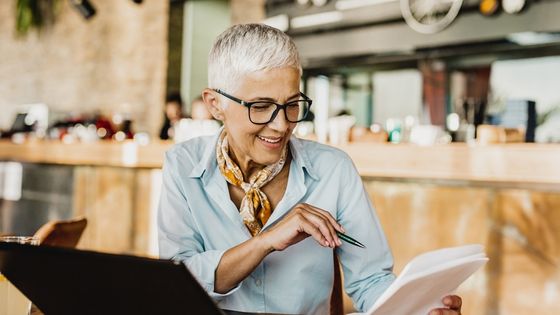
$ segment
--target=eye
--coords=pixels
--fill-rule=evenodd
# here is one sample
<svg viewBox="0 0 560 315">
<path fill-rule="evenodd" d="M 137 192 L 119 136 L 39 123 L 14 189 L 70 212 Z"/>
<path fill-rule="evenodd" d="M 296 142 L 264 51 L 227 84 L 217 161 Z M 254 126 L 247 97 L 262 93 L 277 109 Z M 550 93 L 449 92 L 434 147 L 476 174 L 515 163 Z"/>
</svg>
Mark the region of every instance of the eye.
<svg viewBox="0 0 560 315">
<path fill-rule="evenodd" d="M 268 111 L 275 108 L 275 104 L 271 103 L 255 103 L 251 105 L 251 110 L 256 111 Z"/>
</svg>

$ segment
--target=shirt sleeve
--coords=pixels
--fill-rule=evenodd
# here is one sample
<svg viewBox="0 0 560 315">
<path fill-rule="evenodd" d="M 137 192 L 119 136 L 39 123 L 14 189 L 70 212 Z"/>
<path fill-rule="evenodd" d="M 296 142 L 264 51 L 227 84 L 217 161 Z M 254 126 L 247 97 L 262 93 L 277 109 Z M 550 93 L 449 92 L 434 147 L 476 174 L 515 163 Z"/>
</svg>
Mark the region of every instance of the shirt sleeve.
<svg viewBox="0 0 560 315">
<path fill-rule="evenodd" d="M 185 173 L 175 169 L 173 160 L 167 153 L 162 174 L 163 183 L 158 211 L 158 237 L 159 253 L 161 258 L 166 258 L 183 262 L 205 290 L 216 301 L 235 292 L 241 284 L 224 295 L 214 292 L 215 272 L 225 250 L 205 250 L 203 240 L 192 217 L 192 213 L 187 201 L 187 197 L 176 174 Z"/>
<path fill-rule="evenodd" d="M 367 311 L 394 280 L 396 276 L 392 273 L 393 263 L 393 257 L 378 218 L 358 173 L 350 158 L 348 156 L 345 162 L 339 163 L 340 179 L 340 195 L 337 214 L 337 220 L 343 227 L 348 235 L 364 244 L 366 248 L 360 248 L 344 242 L 336 251 L 342 266 L 344 277 L 344 285 L 346 292 L 353 300 L 355 308 L 362 312 Z"/>
</svg>

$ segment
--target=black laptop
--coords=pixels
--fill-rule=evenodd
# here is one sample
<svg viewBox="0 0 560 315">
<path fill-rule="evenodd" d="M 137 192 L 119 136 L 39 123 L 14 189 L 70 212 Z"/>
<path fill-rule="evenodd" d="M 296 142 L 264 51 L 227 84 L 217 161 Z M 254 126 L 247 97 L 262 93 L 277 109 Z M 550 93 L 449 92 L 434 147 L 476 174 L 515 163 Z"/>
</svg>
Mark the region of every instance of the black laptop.
<svg viewBox="0 0 560 315">
<path fill-rule="evenodd" d="M 182 263 L 163 260 L 124 255 L 119 255 L 80 250 L 0 242 L 0 271 L 46 315 L 61 315 L 94 314 L 98 315 L 127 314 L 137 315 L 142 314 L 202 314 L 217 315 L 222 313 Z"/>
</svg>

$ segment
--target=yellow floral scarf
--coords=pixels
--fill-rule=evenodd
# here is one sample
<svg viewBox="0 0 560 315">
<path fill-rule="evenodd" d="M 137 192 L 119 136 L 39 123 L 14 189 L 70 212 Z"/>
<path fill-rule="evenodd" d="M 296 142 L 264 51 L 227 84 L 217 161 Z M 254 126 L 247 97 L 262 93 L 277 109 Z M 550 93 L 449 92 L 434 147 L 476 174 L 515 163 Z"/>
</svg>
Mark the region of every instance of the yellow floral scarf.
<svg viewBox="0 0 560 315">
<path fill-rule="evenodd" d="M 248 183 L 244 181 L 242 172 L 239 167 L 229 156 L 229 149 L 226 130 L 222 130 L 216 148 L 217 159 L 219 168 L 226 181 L 235 186 L 241 187 L 245 191 L 245 196 L 242 200 L 240 208 L 240 213 L 246 226 L 253 236 L 257 235 L 269 218 L 272 213 L 271 206 L 267 197 L 260 189 L 274 178 L 282 169 L 286 161 L 287 149 L 283 151 L 280 159 L 275 163 L 264 168 L 250 178 Z"/>
</svg>

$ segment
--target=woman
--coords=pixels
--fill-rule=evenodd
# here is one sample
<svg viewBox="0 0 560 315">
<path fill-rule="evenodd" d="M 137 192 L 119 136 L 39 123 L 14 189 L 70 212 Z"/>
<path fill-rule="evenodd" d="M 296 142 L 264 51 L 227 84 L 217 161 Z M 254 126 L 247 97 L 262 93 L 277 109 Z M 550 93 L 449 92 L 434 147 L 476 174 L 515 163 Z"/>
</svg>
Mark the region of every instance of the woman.
<svg viewBox="0 0 560 315">
<path fill-rule="evenodd" d="M 344 152 L 328 146 L 295 138 L 291 134 L 297 122 L 305 119 L 312 101 L 300 91 L 301 66 L 295 46 L 289 37 L 277 29 L 262 24 L 234 25 L 218 37 L 209 55 L 209 87 L 202 92 L 204 101 L 212 115 L 224 124 L 217 136 L 196 138 L 177 145 L 167 152 L 163 172 L 163 188 L 158 218 L 160 255 L 165 257 L 183 261 L 220 308 L 224 310 L 257 313 L 314 314 L 329 314 L 329 299 L 333 283 L 333 248 L 338 256 L 344 271 L 346 292 L 352 297 L 357 309 L 366 311 L 394 279 L 392 272 L 393 260 L 384 235 L 360 178 L 350 159 Z M 363 243 L 367 250 L 340 241 L 336 232 L 346 232 Z M 460 314 L 460 301 L 459 297 L 450 297 L 449 308 L 438 310 L 443 314 Z"/>
</svg>

